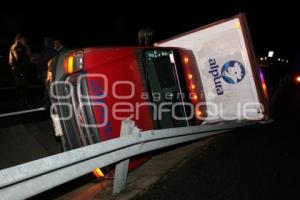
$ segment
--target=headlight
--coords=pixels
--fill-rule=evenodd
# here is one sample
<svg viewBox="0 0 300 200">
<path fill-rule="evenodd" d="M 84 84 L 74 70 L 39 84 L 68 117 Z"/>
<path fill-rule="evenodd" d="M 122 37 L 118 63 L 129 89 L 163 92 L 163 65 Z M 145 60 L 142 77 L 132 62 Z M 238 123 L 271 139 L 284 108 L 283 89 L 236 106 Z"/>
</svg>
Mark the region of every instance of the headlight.
<svg viewBox="0 0 300 200">
<path fill-rule="evenodd" d="M 297 75 L 295 78 L 295 83 L 300 84 L 300 75 Z"/>
<path fill-rule="evenodd" d="M 77 51 L 69 54 L 65 61 L 65 72 L 68 74 L 70 74 L 77 71 L 81 70 L 83 67 L 83 52 L 81 51 Z"/>
</svg>

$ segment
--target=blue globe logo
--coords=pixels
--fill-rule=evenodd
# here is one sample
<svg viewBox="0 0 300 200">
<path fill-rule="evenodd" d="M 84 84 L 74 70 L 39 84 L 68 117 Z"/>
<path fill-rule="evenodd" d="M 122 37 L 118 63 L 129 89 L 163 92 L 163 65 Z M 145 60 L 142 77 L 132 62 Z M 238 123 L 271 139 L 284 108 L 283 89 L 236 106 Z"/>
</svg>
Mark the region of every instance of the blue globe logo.
<svg viewBox="0 0 300 200">
<path fill-rule="evenodd" d="M 242 81 L 245 76 L 245 68 L 241 62 L 233 60 L 226 62 L 223 66 L 221 70 L 221 75 L 224 81 L 230 84 L 236 84 Z"/>
</svg>

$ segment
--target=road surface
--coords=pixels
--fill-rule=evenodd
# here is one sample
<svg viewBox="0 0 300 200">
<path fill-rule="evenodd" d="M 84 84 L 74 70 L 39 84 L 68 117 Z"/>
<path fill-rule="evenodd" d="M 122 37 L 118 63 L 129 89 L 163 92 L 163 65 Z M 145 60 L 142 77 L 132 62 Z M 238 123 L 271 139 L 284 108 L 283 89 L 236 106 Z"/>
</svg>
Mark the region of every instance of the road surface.
<svg viewBox="0 0 300 200">
<path fill-rule="evenodd" d="M 165 176 L 153 187 L 137 199 L 148 200 L 173 199 L 171 200 L 192 199 L 210 200 L 237 199 L 235 200 L 247 199 L 251 200 L 258 199 L 300 199 L 300 133 L 299 129 L 300 125 L 300 88 L 288 88 L 280 97 L 276 104 L 275 117 L 275 122 L 261 127 L 246 128 L 225 134 L 208 147 L 206 151 L 201 153 L 181 167 Z"/>
</svg>

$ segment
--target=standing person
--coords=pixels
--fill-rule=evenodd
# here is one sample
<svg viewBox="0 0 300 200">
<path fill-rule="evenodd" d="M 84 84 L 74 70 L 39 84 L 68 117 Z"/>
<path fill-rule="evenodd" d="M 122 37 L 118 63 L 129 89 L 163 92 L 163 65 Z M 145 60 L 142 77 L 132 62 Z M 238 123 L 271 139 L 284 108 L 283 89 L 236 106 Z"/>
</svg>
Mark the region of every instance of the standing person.
<svg viewBox="0 0 300 200">
<path fill-rule="evenodd" d="M 55 73 L 57 62 L 58 56 L 59 54 L 64 52 L 68 50 L 67 49 L 63 44 L 62 41 L 58 39 L 54 39 L 53 42 L 53 48 L 56 52 L 55 56 L 54 56 L 49 60 L 48 61 L 48 67 L 46 79 L 46 85 L 50 86 L 50 83 L 54 81 Z"/>
<path fill-rule="evenodd" d="M 61 40 L 57 39 L 54 39 L 53 44 L 54 42 L 53 46 L 54 44 L 54 49 L 57 53 L 57 55 L 62 52 L 66 51 L 67 50 L 63 44 Z"/>
<path fill-rule="evenodd" d="M 145 27 L 147 28 L 143 28 L 139 30 L 138 35 L 138 40 L 139 46 L 152 46 L 154 41 L 154 36 L 155 32 L 153 28 L 149 27 Z"/>
<path fill-rule="evenodd" d="M 56 52 L 54 56 L 49 60 L 48 59 L 47 68 L 47 73 L 45 83 L 45 87 L 47 88 L 46 103 L 46 107 L 49 108 L 50 108 L 51 100 L 49 95 L 51 95 L 49 91 L 50 91 L 51 83 L 55 81 L 55 73 L 57 65 L 59 54 L 63 53 L 67 51 L 67 48 L 63 45 L 62 41 L 58 39 L 54 39 L 53 42 L 53 48 L 55 51 Z"/>
<path fill-rule="evenodd" d="M 45 37 L 43 38 L 44 42 L 44 47 L 39 56 L 39 63 L 37 64 L 39 73 L 39 79 L 45 82 L 45 79 L 47 75 L 47 65 L 49 60 L 53 58 L 56 54 L 56 52 L 54 49 L 54 43 L 53 39 L 48 37 Z"/>
<path fill-rule="evenodd" d="M 49 109 L 50 102 L 48 92 L 48 87 L 46 83 L 47 83 L 48 75 L 48 62 L 56 55 L 56 51 L 54 49 L 54 41 L 52 38 L 48 37 L 45 37 L 43 38 L 44 42 L 44 48 L 40 54 L 39 61 L 40 61 L 38 65 L 39 71 L 39 80 L 41 80 L 44 85 L 44 95 L 43 99 L 45 104 L 45 108 L 48 109 Z"/>
<path fill-rule="evenodd" d="M 13 75 L 15 79 L 16 87 L 16 97 L 18 101 L 18 105 L 21 107 L 28 107 L 28 81 L 27 72 L 30 62 L 30 51 L 28 45 L 27 47 L 27 42 L 26 37 L 18 33 L 15 37 L 15 41 L 13 45 L 11 46 L 9 54 L 9 64 L 11 67 Z"/>
</svg>

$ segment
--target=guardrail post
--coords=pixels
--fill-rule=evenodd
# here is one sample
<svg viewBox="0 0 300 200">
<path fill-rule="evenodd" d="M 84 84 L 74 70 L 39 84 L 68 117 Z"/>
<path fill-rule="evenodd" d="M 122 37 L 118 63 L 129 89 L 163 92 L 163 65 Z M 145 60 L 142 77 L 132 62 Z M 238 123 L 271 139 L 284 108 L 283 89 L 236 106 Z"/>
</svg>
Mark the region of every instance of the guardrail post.
<svg viewBox="0 0 300 200">
<path fill-rule="evenodd" d="M 128 170 L 129 163 L 129 159 L 127 159 L 122 161 L 117 164 L 115 170 L 115 174 L 113 186 L 113 194 L 115 194 L 119 193 L 123 190 L 125 189 L 126 185 Z M 135 125 L 133 121 L 129 120 L 124 120 L 123 122 L 122 120 L 121 128 L 120 137 L 123 137 L 128 135 L 132 133 L 135 127 Z"/>
</svg>

